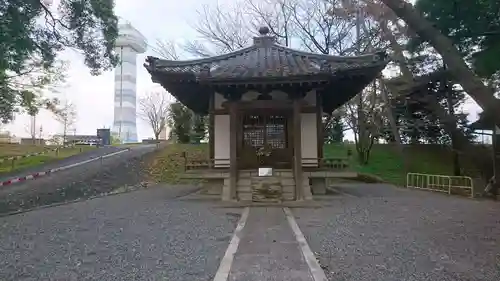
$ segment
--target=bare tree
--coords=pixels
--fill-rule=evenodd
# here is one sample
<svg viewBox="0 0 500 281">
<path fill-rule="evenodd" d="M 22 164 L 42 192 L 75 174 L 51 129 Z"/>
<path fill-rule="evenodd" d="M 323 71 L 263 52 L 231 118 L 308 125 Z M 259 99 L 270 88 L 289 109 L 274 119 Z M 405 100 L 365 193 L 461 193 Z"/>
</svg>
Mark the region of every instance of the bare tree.
<svg viewBox="0 0 500 281">
<path fill-rule="evenodd" d="M 147 93 L 145 97 L 141 98 L 139 102 L 139 116 L 150 125 L 155 137 L 155 140 L 158 140 L 161 132 L 166 127 L 170 104 L 172 102 L 170 94 L 163 92 L 150 92 L 152 93 Z"/>
<path fill-rule="evenodd" d="M 320 38 L 329 45 L 314 39 L 318 37 L 306 24 L 301 24 L 303 32 L 310 37 L 316 48 L 321 52 L 332 52 L 341 55 L 358 55 L 367 52 L 372 52 L 376 49 L 387 48 L 387 42 L 381 36 L 381 28 L 379 23 L 373 19 L 367 11 L 366 5 L 347 1 L 320 1 L 324 5 L 317 5 L 322 8 L 317 10 L 317 15 L 313 14 L 308 17 L 312 21 L 319 16 L 323 15 L 324 19 L 316 24 L 325 26 L 325 32 L 321 32 Z M 362 164 L 367 164 L 372 146 L 377 140 L 382 129 L 383 111 L 381 107 L 380 85 L 375 81 L 368 87 L 345 105 L 345 119 L 348 127 L 353 131 L 359 162 Z M 331 33 L 330 29 L 337 29 Z M 333 27 L 338 25 L 340 28 Z"/>
<path fill-rule="evenodd" d="M 251 22 L 250 26 L 252 30 L 256 30 L 264 24 L 265 26 L 269 27 L 271 35 L 275 36 L 278 42 L 279 43 L 285 46 L 291 46 L 291 40 L 294 34 L 295 29 L 293 19 L 294 21 L 292 8 L 297 2 L 297 0 L 263 0 L 259 1 L 255 0 L 246 0 L 245 2 Z"/>
<path fill-rule="evenodd" d="M 180 56 L 178 50 L 179 47 L 174 41 L 170 40 L 163 40 L 157 39 L 156 42 L 156 46 L 151 49 L 158 54 L 161 58 L 166 59 L 175 60 L 179 60 Z"/>
<path fill-rule="evenodd" d="M 252 33 L 257 32 L 250 29 L 251 16 L 244 12 L 246 10 L 241 6 L 245 3 L 240 0 L 235 2 L 232 6 L 224 5 L 209 6 L 205 5 L 202 10 L 198 11 L 199 21 L 192 26 L 198 33 L 201 40 L 197 40 L 187 43 L 183 46 L 184 50 L 196 56 L 203 57 L 226 53 L 249 46 Z"/>
<path fill-rule="evenodd" d="M 374 81 L 357 96 L 345 104 L 345 111 L 344 118 L 349 129 L 351 129 L 354 135 L 355 142 L 359 163 L 364 165 L 368 163 L 371 150 L 374 144 L 380 136 L 383 129 L 383 121 L 385 117 L 384 113 L 384 109 L 381 102 L 381 86 L 378 81 Z"/>
<path fill-rule="evenodd" d="M 67 139 L 67 134 L 70 128 L 75 124 L 77 116 L 76 106 L 69 101 L 65 101 L 62 105 L 60 103 L 51 105 L 49 109 L 53 113 L 55 118 L 63 127 L 63 144 L 65 144 Z"/>
</svg>

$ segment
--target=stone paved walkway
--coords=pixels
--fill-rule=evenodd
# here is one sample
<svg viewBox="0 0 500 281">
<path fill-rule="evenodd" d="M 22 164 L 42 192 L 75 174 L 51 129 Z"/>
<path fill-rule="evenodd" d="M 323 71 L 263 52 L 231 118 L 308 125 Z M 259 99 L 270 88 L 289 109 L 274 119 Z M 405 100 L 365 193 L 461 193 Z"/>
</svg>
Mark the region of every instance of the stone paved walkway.
<svg viewBox="0 0 500 281">
<path fill-rule="evenodd" d="M 314 281 L 303 255 L 299 244 L 282 208 L 260 208 L 250 208 L 250 212 L 245 225 L 241 233 L 239 245 L 233 260 L 228 280 L 231 281 L 265 281 L 270 280 L 307 281 Z"/>
</svg>

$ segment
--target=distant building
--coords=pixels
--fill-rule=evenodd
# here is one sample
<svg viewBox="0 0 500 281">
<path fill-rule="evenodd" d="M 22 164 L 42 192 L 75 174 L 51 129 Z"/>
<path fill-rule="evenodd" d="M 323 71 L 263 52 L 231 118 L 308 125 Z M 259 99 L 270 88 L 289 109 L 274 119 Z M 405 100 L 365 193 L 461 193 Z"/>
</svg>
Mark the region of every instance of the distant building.
<svg viewBox="0 0 500 281">
<path fill-rule="evenodd" d="M 40 138 L 21 138 L 20 143 L 20 144 L 27 145 L 45 145 L 46 143 L 46 141 L 44 139 Z"/>
<path fill-rule="evenodd" d="M 5 132 L 1 132 L 3 133 L 0 133 L 0 143 L 9 143 L 11 142 L 11 138 L 10 133 Z"/>
<path fill-rule="evenodd" d="M 100 140 L 100 144 L 103 145 L 111 145 L 111 133 L 110 129 L 97 129 L 97 135 Z"/>
<path fill-rule="evenodd" d="M 99 143 L 99 139 L 97 135 L 66 135 L 65 142 L 64 144 L 96 144 Z M 62 145 L 63 143 L 64 136 L 62 135 L 54 135 L 54 140 L 60 145 Z"/>
<path fill-rule="evenodd" d="M 159 142 L 157 141 L 156 140 L 152 138 L 147 138 L 149 139 L 142 139 L 142 143 L 145 144 L 154 144 Z"/>
<path fill-rule="evenodd" d="M 15 136 L 15 135 L 8 131 L 1 131 L 0 134 L 0 143 L 15 143 L 19 144 L 21 140 L 20 138 Z"/>
</svg>

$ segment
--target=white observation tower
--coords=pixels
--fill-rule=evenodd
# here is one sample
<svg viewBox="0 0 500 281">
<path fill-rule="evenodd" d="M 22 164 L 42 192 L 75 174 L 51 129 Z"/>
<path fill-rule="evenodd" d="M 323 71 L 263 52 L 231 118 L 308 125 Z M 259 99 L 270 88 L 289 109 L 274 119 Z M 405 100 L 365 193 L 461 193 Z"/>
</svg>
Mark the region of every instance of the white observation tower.
<svg viewBox="0 0 500 281">
<path fill-rule="evenodd" d="M 120 59 L 119 63 L 115 69 L 114 104 L 114 113 L 113 134 L 119 138 L 124 143 L 137 142 L 136 113 L 136 83 L 137 71 L 136 60 L 137 54 L 144 53 L 147 48 L 146 38 L 128 22 L 118 24 L 119 31 L 119 35 L 116 41 L 116 45 L 115 49 Z"/>
</svg>

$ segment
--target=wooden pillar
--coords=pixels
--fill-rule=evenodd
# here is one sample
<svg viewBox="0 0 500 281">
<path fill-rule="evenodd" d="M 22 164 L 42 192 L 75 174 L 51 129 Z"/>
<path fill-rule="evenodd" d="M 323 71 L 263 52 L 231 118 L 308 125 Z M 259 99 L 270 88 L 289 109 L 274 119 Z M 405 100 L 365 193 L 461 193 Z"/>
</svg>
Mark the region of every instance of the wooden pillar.
<svg viewBox="0 0 500 281">
<path fill-rule="evenodd" d="M 214 157 L 215 149 L 215 140 L 214 136 L 215 124 L 215 117 L 214 113 L 215 109 L 215 92 L 211 92 L 210 94 L 209 107 L 209 126 L 208 130 L 209 140 L 209 156 L 210 160 L 209 164 L 210 168 L 213 166 L 211 165 L 215 163 Z"/>
<path fill-rule="evenodd" d="M 302 159 L 302 154 L 301 123 L 301 101 L 302 99 L 300 95 L 293 95 L 293 134 L 294 156 L 294 164 L 293 162 L 295 181 L 295 200 L 303 200 L 303 182 Z"/>
<path fill-rule="evenodd" d="M 495 183 L 495 187 L 494 194 L 497 195 L 500 190 L 500 131 L 497 126 L 495 126 L 492 132 L 492 139 L 493 161 L 493 168 Z M 496 200 L 496 195 L 495 198 Z"/>
<path fill-rule="evenodd" d="M 318 92 L 316 92 L 316 106 L 317 112 L 316 110 L 317 118 L 317 148 L 318 168 L 320 164 L 319 159 L 323 158 L 324 133 L 323 122 L 323 118 L 322 120 L 323 115 L 322 100 L 322 95 Z"/>
<path fill-rule="evenodd" d="M 229 189 L 230 200 L 237 200 L 238 165 L 237 152 L 237 144 L 238 138 L 237 134 L 239 130 L 239 101 L 242 95 L 242 92 L 234 92 L 226 95 L 225 96 L 228 101 L 230 120 L 230 132 L 229 130 L 230 138 L 230 142 L 229 146 L 230 151 L 229 155 L 230 157 L 229 161 L 230 165 L 229 172 L 230 176 L 229 181 Z"/>
</svg>

